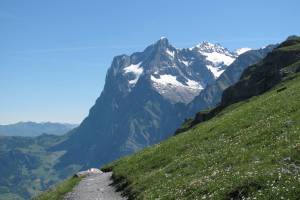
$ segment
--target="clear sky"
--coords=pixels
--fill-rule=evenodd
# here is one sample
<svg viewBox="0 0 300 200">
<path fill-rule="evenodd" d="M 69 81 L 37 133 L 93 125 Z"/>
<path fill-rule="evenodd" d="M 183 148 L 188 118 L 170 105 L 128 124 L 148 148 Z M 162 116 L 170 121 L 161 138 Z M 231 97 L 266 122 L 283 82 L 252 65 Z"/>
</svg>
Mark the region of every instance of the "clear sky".
<svg viewBox="0 0 300 200">
<path fill-rule="evenodd" d="M 212 42 L 217 42 L 232 50 L 241 47 L 247 47 L 256 48 L 281 41 L 291 34 L 300 34 L 300 0 L 294 0 L 190 0 L 183 1 L 167 0 L 34 0 L 0 0 L 0 125 L 20 121 L 50 121 L 79 123 L 88 113 L 89 109 L 100 94 L 104 84 L 106 72 L 114 56 L 125 53 L 129 54 L 135 51 L 141 51 L 147 46 L 157 40 L 162 36 L 166 36 L 175 47 L 189 47 L 204 40 Z"/>
</svg>

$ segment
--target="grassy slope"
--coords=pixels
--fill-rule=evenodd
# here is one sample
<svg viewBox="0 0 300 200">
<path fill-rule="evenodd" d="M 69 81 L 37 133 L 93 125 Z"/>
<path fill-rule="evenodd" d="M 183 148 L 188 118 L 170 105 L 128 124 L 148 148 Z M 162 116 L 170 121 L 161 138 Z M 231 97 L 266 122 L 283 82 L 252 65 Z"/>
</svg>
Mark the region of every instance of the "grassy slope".
<svg viewBox="0 0 300 200">
<path fill-rule="evenodd" d="M 62 200 L 65 194 L 66 194 L 69 192 L 80 182 L 81 178 L 75 177 L 73 177 L 63 182 L 54 188 L 49 190 L 34 198 L 32 199 L 35 200 Z"/>
<path fill-rule="evenodd" d="M 238 199 L 242 196 L 260 199 L 300 199 L 300 83 L 300 75 L 298 74 L 293 80 L 282 82 L 275 89 L 260 96 L 229 106 L 214 118 L 198 125 L 188 131 L 159 144 L 139 152 L 132 156 L 126 157 L 105 167 L 113 170 L 115 180 L 119 183 L 119 187 L 123 187 L 131 196 L 140 199 Z M 288 88 L 280 92 L 275 90 L 284 86 Z"/>
</svg>

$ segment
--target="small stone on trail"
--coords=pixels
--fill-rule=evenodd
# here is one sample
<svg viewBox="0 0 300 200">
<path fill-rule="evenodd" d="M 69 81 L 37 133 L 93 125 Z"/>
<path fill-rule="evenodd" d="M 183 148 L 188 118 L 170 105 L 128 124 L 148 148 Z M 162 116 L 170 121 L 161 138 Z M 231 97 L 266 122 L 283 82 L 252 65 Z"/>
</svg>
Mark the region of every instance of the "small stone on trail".
<svg viewBox="0 0 300 200">
<path fill-rule="evenodd" d="M 73 176 L 77 177 L 82 177 L 92 174 L 100 174 L 104 173 L 99 169 L 95 168 L 91 168 L 85 171 L 82 171 L 78 172 Z"/>
</svg>

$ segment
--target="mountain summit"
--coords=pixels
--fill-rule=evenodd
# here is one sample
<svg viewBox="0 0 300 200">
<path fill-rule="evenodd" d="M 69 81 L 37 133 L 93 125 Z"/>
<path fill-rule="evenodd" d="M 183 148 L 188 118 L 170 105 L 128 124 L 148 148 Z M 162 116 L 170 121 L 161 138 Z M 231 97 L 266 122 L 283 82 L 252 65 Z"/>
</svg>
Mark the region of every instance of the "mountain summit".
<svg viewBox="0 0 300 200">
<path fill-rule="evenodd" d="M 218 44 L 213 44 L 206 42 L 204 42 L 192 48 L 186 49 L 176 49 L 170 44 L 167 38 L 161 38 L 160 40 L 146 48 L 143 52 L 135 53 L 129 56 L 127 55 L 116 56 L 113 61 L 112 66 L 108 73 L 109 79 L 108 81 L 112 80 L 113 82 L 118 84 L 118 88 L 122 90 L 121 92 L 125 95 L 132 91 L 138 82 L 148 81 L 153 89 L 165 98 L 174 103 L 178 103 L 178 102 L 187 104 L 205 88 L 207 84 L 211 83 L 222 74 L 227 67 L 237 58 L 237 54 L 232 52 Z"/>
</svg>

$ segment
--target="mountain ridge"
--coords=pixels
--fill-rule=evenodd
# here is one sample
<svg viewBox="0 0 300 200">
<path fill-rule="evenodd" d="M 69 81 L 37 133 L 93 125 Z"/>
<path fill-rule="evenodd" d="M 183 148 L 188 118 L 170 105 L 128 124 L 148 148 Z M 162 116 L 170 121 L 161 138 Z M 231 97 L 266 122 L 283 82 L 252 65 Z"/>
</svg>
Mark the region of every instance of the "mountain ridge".
<svg viewBox="0 0 300 200">
<path fill-rule="evenodd" d="M 42 134 L 46 134 L 61 135 L 66 133 L 77 126 L 79 125 L 75 124 L 64 123 L 52 122 L 36 122 L 28 121 L 26 122 L 19 122 L 12 124 L 0 125 L 0 135 L 5 136 L 16 136 L 33 137 L 38 136 Z"/>
<path fill-rule="evenodd" d="M 193 101 L 189 103 L 188 107 L 187 116 L 193 116 L 197 112 L 201 110 L 212 108 L 216 106 L 220 103 L 223 91 L 230 86 L 236 83 L 239 79 L 243 72 L 247 67 L 257 63 L 261 60 L 278 45 L 269 45 L 265 47 L 258 49 L 254 49 L 248 50 L 241 54 L 239 56 L 218 78 L 214 83 L 210 84 L 203 90 L 200 93 Z"/>
</svg>

